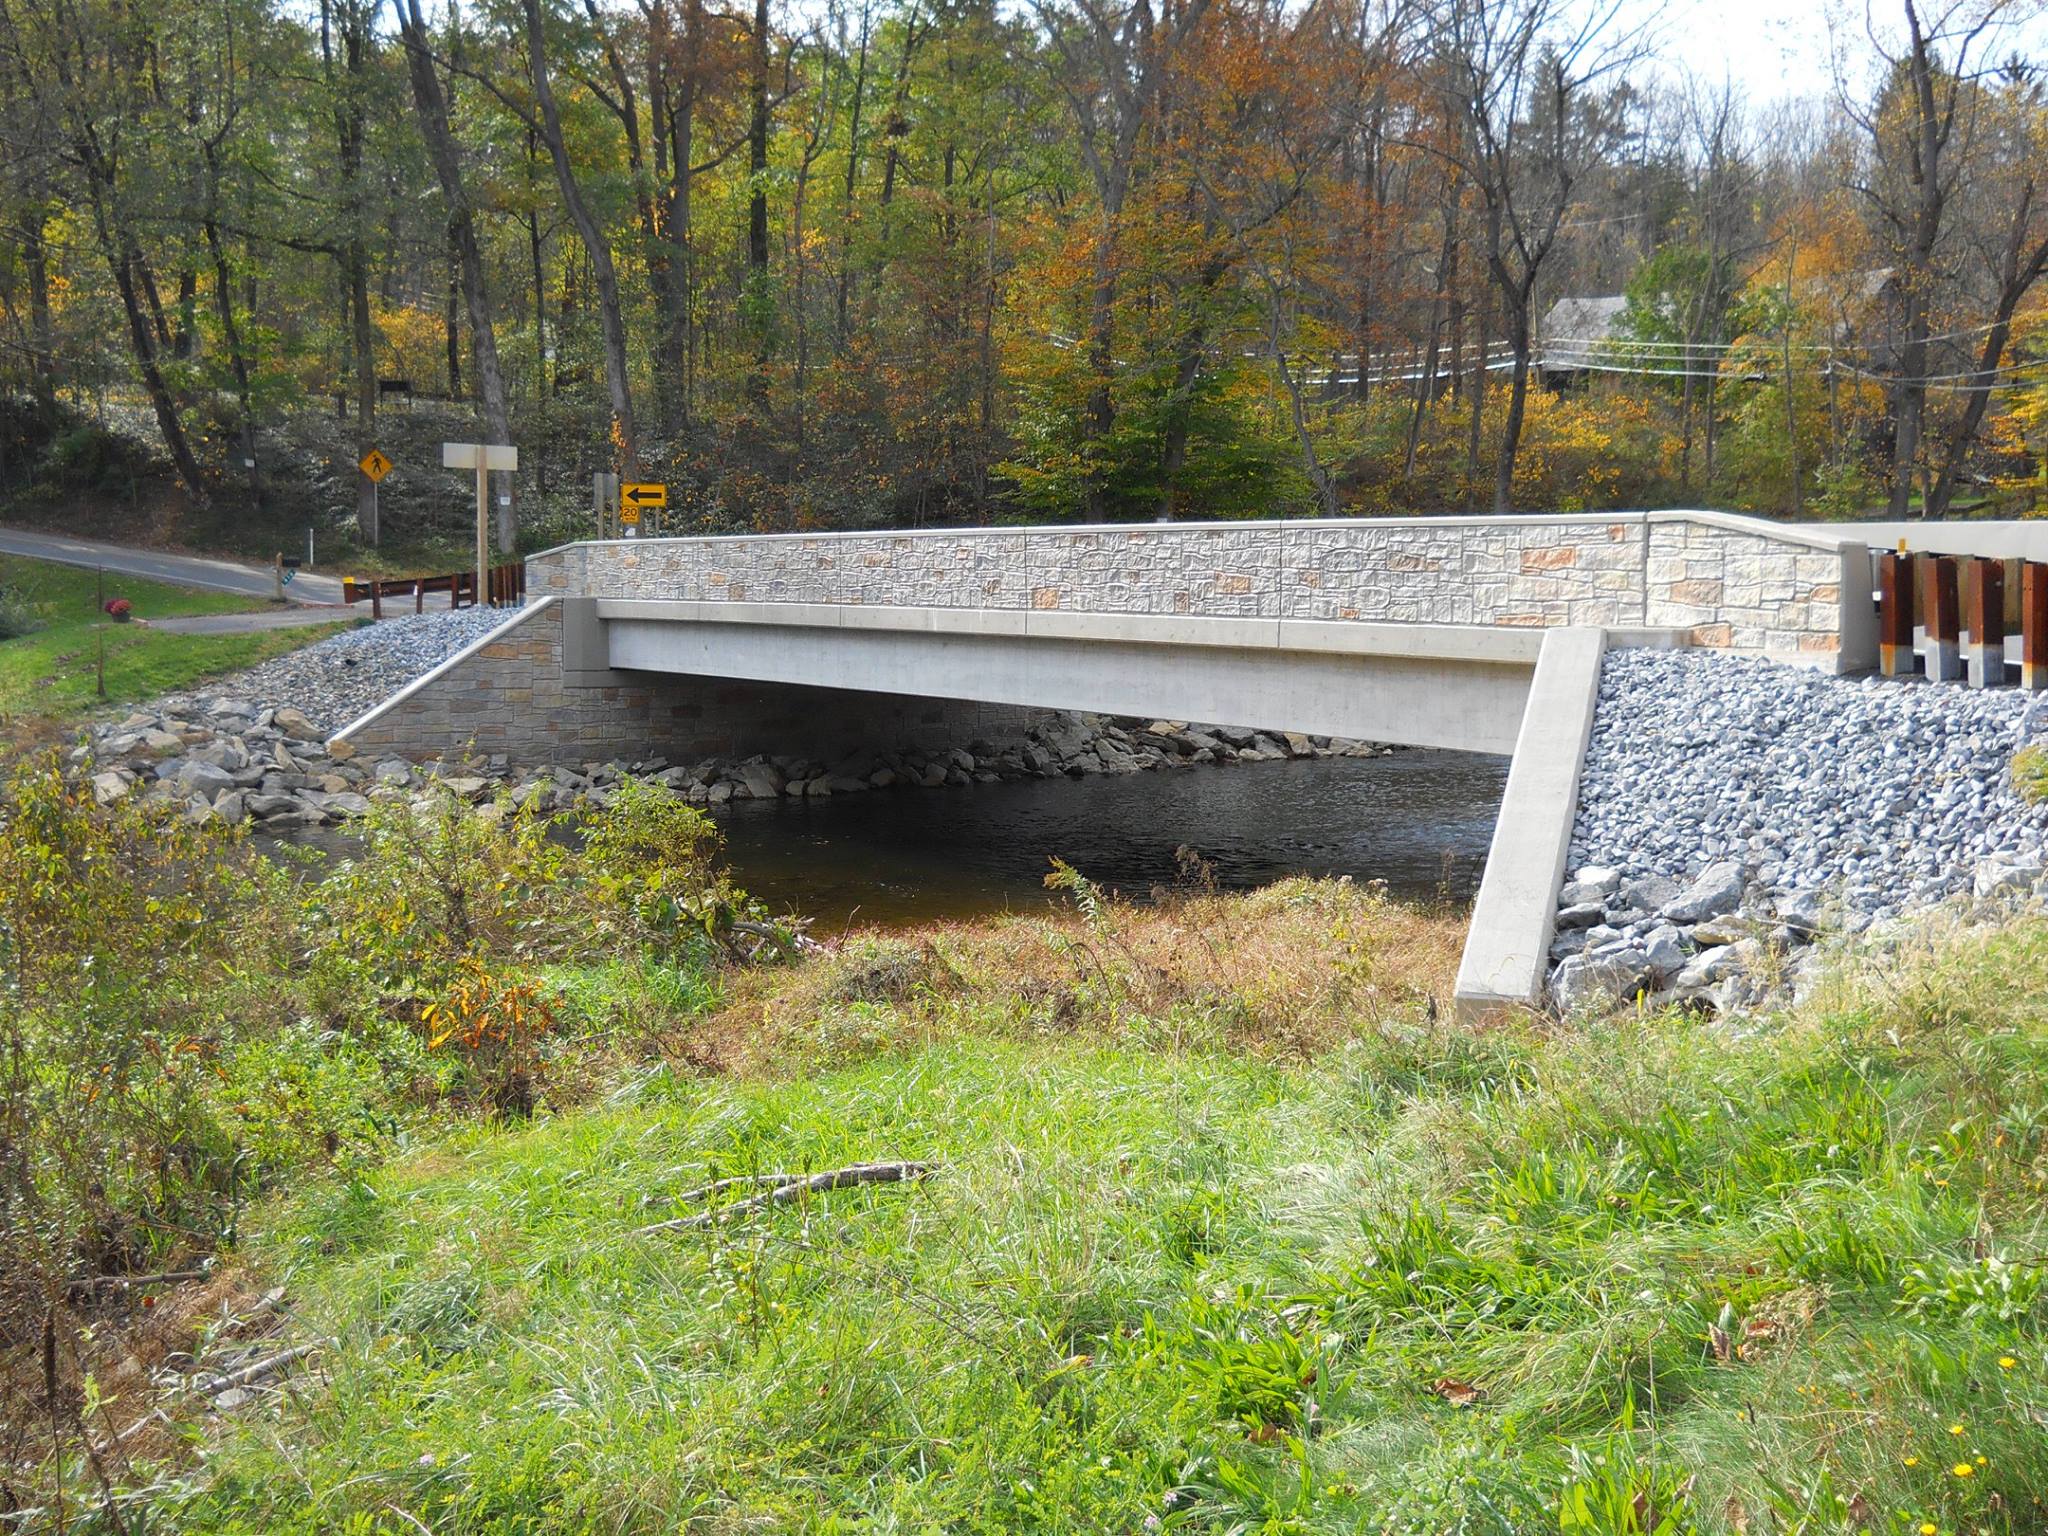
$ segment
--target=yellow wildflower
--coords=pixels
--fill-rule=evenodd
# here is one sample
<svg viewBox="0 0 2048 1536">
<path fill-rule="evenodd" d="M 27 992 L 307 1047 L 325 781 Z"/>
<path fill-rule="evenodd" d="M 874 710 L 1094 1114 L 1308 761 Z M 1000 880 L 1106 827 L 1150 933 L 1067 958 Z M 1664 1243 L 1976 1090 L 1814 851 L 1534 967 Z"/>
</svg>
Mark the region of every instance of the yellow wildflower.
<svg viewBox="0 0 2048 1536">
<path fill-rule="evenodd" d="M 2000 1357 L 1997 1363 L 2001 1369 L 2010 1370 L 2016 1366 L 2017 1362 L 2015 1358 L 2009 1355 Z"/>
<path fill-rule="evenodd" d="M 1948 1432 L 1953 1436 L 1962 1436 L 1965 1432 L 1965 1426 L 1960 1423 L 1951 1425 Z"/>
<path fill-rule="evenodd" d="M 1954 1476 L 1958 1478 L 1968 1478 L 1975 1475 L 1975 1467 L 1967 1462 L 1957 1462 L 1951 1469 Z"/>
<path fill-rule="evenodd" d="M 1919 1536 L 1937 1536 L 1937 1526 L 1931 1522 L 1922 1522 L 1919 1527 Z"/>
</svg>

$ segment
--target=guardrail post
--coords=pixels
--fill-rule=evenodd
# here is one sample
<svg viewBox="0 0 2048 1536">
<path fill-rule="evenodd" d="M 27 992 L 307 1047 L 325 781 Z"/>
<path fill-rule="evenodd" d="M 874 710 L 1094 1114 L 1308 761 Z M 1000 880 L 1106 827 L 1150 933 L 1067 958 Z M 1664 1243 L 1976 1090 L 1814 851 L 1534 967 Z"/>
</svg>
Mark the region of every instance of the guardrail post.
<svg viewBox="0 0 2048 1536">
<path fill-rule="evenodd" d="M 373 579 L 370 584 L 371 608 L 373 620 L 379 620 L 383 617 L 381 603 L 383 583 L 381 579 Z"/>
<path fill-rule="evenodd" d="M 2005 673 L 2005 632 L 2004 563 L 2001 559 L 1979 558 L 1974 561 L 1974 580 L 1971 590 L 1968 667 L 1971 685 L 1977 689 L 2003 685 Z"/>
<path fill-rule="evenodd" d="M 1954 557 L 1936 556 L 1925 560 L 1927 588 L 1925 611 L 1926 655 L 1926 674 L 1931 681 L 1957 680 L 1962 674 L 1959 634 L 1959 602 L 1957 565 Z"/>
<path fill-rule="evenodd" d="M 1885 552 L 1879 559 L 1880 672 L 1887 676 L 1909 675 L 1916 669 L 1914 641 L 1915 613 L 1912 556 L 1902 552 Z"/>
<path fill-rule="evenodd" d="M 2022 642 L 2021 686 L 2031 691 L 2040 691 L 2048 687 L 2048 565 L 2025 561 L 2021 568 L 2021 620 Z"/>
</svg>

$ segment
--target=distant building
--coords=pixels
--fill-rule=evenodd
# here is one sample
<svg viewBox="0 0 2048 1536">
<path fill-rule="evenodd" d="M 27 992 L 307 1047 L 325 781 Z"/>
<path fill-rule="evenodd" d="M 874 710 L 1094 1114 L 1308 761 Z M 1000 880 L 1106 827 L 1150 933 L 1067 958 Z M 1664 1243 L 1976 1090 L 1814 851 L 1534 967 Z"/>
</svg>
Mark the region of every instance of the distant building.
<svg viewBox="0 0 2048 1536">
<path fill-rule="evenodd" d="M 1546 388 L 1563 389 L 1583 385 L 1605 349 L 1628 339 L 1624 324 L 1627 300 L 1624 295 L 1569 296 L 1555 302 L 1539 322 L 1535 339 L 1539 380 Z"/>
<path fill-rule="evenodd" d="M 1827 349 L 1830 362 L 1837 354 L 1843 366 L 1858 372 L 1888 373 L 1898 369 L 1904 308 L 1900 287 L 1892 268 L 1801 278 L 1797 284 L 1808 328 L 1797 338 L 1806 347 Z M 1615 356 L 1635 342 L 1626 324 L 1626 295 L 1577 296 L 1561 298 L 1541 318 L 1534 338 L 1539 379 L 1548 388 L 1564 390 L 1583 386 L 1601 366 L 1628 365 L 1629 358 Z M 1967 349 L 1950 340 L 1944 365 L 1960 370 L 1970 366 Z M 1703 345 L 1695 354 L 1699 366 L 1712 367 L 1713 348 Z M 1944 345 L 1937 341 L 1930 355 L 1939 357 Z M 1657 366 L 1677 367 L 1676 358 Z M 1669 348 L 1651 355 L 1669 357 Z"/>
</svg>

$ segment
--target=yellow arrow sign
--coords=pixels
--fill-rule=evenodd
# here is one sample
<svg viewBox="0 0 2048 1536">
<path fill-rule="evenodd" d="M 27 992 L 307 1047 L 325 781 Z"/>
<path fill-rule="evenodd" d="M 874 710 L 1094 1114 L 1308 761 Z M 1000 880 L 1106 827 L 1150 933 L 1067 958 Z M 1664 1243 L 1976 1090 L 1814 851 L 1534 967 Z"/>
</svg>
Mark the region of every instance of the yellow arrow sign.
<svg viewBox="0 0 2048 1536">
<path fill-rule="evenodd" d="M 666 506 L 668 497 L 666 483 L 638 483 L 628 482 L 620 486 L 620 503 L 622 510 Z"/>
<path fill-rule="evenodd" d="M 359 462 L 359 470 L 374 483 L 378 483 L 387 476 L 393 466 L 392 461 L 379 450 L 372 447 Z"/>
</svg>

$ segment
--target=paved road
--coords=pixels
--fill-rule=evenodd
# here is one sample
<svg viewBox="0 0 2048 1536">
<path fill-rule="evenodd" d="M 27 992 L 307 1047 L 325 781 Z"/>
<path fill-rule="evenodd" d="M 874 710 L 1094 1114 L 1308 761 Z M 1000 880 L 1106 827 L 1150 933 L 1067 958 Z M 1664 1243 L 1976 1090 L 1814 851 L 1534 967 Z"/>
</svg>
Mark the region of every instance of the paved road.
<svg viewBox="0 0 2048 1536">
<path fill-rule="evenodd" d="M 273 574 L 268 568 L 205 557 L 182 555 L 102 543 L 68 536 L 0 528 L 0 552 L 90 568 L 101 567 L 112 573 L 264 598 L 273 594 Z M 300 605 L 341 604 L 343 587 L 339 577 L 302 573 L 286 589 L 287 600 Z"/>
</svg>

